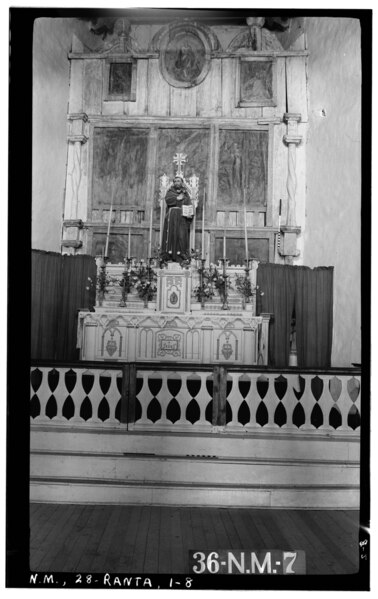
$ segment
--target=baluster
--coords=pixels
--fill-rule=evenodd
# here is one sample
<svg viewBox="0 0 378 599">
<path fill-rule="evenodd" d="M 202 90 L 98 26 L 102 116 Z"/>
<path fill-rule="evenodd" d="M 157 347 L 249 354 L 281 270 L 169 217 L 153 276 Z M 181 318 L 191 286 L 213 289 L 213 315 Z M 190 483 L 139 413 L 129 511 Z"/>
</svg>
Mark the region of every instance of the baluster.
<svg viewBox="0 0 378 599">
<path fill-rule="evenodd" d="M 266 405 L 268 412 L 268 420 L 267 424 L 263 427 L 264 430 L 271 429 L 279 429 L 280 427 L 275 423 L 274 418 L 277 407 L 279 405 L 280 401 L 276 394 L 275 386 L 274 385 L 277 374 L 268 374 L 269 385 L 268 390 L 264 398 L 264 404 Z"/>
<path fill-rule="evenodd" d="M 46 417 L 46 407 L 49 397 L 53 394 L 49 387 L 48 380 L 48 372 L 53 369 L 44 367 L 38 367 L 42 374 L 42 378 L 41 383 L 36 393 L 31 386 L 31 398 L 34 394 L 38 397 L 40 405 L 40 415 L 33 419 L 32 422 L 37 423 L 50 422 L 50 418 Z"/>
<path fill-rule="evenodd" d="M 311 417 L 312 411 L 317 402 L 314 397 L 311 390 L 311 380 L 313 377 L 313 375 L 304 374 L 301 375 L 305 382 L 305 387 L 300 402 L 303 408 L 305 416 L 305 422 L 301 426 L 299 430 L 310 430 L 312 431 L 317 429 L 311 423 Z"/>
<path fill-rule="evenodd" d="M 70 418 L 68 422 L 70 426 L 73 425 L 82 425 L 83 421 L 80 415 L 80 408 L 83 401 L 86 395 L 82 383 L 82 376 L 85 371 L 84 369 L 75 369 L 76 375 L 77 375 L 75 387 L 70 394 L 74 404 L 74 414 L 72 418 Z"/>
<path fill-rule="evenodd" d="M 247 395 L 245 399 L 250 410 L 250 420 L 245 427 L 247 430 L 251 430 L 255 431 L 260 428 L 261 428 L 256 419 L 256 413 L 261 400 L 260 396 L 257 389 L 257 381 L 260 375 L 254 373 L 249 375 L 251 385 Z"/>
<path fill-rule="evenodd" d="M 167 409 L 168 405 L 172 398 L 172 396 L 168 388 L 167 379 L 169 374 L 173 374 L 166 372 L 160 372 L 159 375 L 162 381 L 162 385 L 157 395 L 155 396 L 160 404 L 161 408 L 161 418 L 155 424 L 155 428 L 169 428 L 174 427 L 172 423 L 167 417 Z"/>
<path fill-rule="evenodd" d="M 361 417 L 362 417 L 361 410 L 361 381 L 360 377 L 353 377 L 355 378 L 359 381 L 360 385 L 360 389 L 359 392 L 358 397 L 355 402 L 353 402 L 356 407 L 358 410 Z M 357 430 L 361 429 L 360 428 L 356 429 Z"/>
<path fill-rule="evenodd" d="M 116 419 L 115 414 L 116 408 L 121 395 L 117 385 L 117 379 L 123 372 L 115 370 L 110 372 L 111 381 L 109 389 L 106 396 L 109 406 L 109 419 L 103 423 L 105 426 L 110 427 L 119 426 L 119 421 Z"/>
<path fill-rule="evenodd" d="M 196 400 L 199 406 L 200 410 L 200 420 L 196 424 L 196 428 L 202 428 L 206 430 L 211 430 L 211 423 L 206 420 L 206 410 L 207 406 L 212 399 L 212 397 L 209 393 L 206 384 L 209 373 L 205 372 L 200 372 L 201 383 L 201 387 L 199 392 L 196 397 Z"/>
<path fill-rule="evenodd" d="M 68 390 L 66 386 L 65 380 L 65 376 L 72 368 L 58 368 L 59 376 L 59 381 L 57 386 L 53 394 L 56 400 L 57 404 L 57 414 L 53 421 L 56 424 L 67 424 L 69 421 L 64 417 L 62 413 L 64 404 L 68 396 L 71 395 Z"/>
<path fill-rule="evenodd" d="M 138 371 L 138 375 L 143 381 L 142 387 L 137 396 L 138 401 L 140 402 L 141 408 L 141 417 L 133 426 L 129 425 L 129 429 L 143 429 L 147 428 L 151 426 L 151 422 L 147 416 L 147 409 L 149 404 L 153 397 L 148 385 L 148 380 L 150 375 L 152 375 L 152 371 Z"/>
<path fill-rule="evenodd" d="M 90 399 L 92 406 L 92 417 L 86 422 L 93 424 L 98 424 L 102 425 L 103 421 L 98 417 L 98 409 L 104 395 L 101 388 L 100 383 L 100 377 L 104 375 L 106 376 L 106 371 L 95 370 L 90 373 L 94 375 L 94 380 L 92 388 L 88 397 Z"/>
<path fill-rule="evenodd" d="M 228 373 L 232 380 L 232 387 L 227 399 L 231 408 L 232 414 L 232 419 L 227 425 L 227 431 L 231 428 L 235 428 L 239 430 L 244 427 L 239 421 L 238 414 L 240 407 L 244 400 L 239 388 L 239 381 L 240 373 Z"/>
<path fill-rule="evenodd" d="M 287 380 L 288 386 L 285 395 L 281 401 L 286 411 L 287 419 L 286 424 L 281 427 L 282 429 L 289 430 L 297 431 L 298 430 L 293 421 L 293 414 L 298 401 L 293 390 L 297 390 L 298 384 L 298 375 L 290 374 L 284 376 Z"/>
<path fill-rule="evenodd" d="M 327 376 L 323 375 L 322 378 L 324 385 L 322 394 L 320 398 L 317 403 L 320 407 L 322 411 L 323 417 L 323 425 L 317 430 L 334 431 L 333 427 L 329 424 L 330 414 L 331 410 L 334 404 L 332 396 L 330 392 L 330 381 L 332 377 Z"/>
</svg>

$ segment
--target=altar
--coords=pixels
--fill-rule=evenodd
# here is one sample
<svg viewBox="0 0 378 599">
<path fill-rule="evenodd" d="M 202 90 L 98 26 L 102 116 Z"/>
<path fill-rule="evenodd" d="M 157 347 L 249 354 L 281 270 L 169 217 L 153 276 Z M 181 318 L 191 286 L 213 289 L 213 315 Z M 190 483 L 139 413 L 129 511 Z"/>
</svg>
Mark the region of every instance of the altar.
<svg viewBox="0 0 378 599">
<path fill-rule="evenodd" d="M 227 268 L 227 298 L 215 294 L 206 300 L 198 301 L 202 272 L 197 260 L 192 260 L 190 265 L 185 268 L 174 262 L 170 262 L 162 268 L 149 264 L 149 275 L 154 284 L 154 300 L 141 299 L 137 292 L 138 280 L 126 296 L 122 282 L 126 272 L 122 264 L 104 266 L 99 259 L 99 270 L 106 268 L 106 291 L 103 298 L 99 293 L 94 312 L 80 311 L 78 322 L 78 344 L 81 360 L 127 362 L 144 361 L 160 363 L 225 363 L 245 365 L 267 365 L 268 355 L 268 342 L 269 314 L 255 316 L 256 302 L 255 292 L 245 299 L 237 290 L 235 284 L 243 277 L 248 276 L 251 289 L 255 289 L 257 262 L 251 260 L 251 268 L 246 272 L 239 266 Z M 221 272 L 214 267 L 212 272 Z"/>
</svg>

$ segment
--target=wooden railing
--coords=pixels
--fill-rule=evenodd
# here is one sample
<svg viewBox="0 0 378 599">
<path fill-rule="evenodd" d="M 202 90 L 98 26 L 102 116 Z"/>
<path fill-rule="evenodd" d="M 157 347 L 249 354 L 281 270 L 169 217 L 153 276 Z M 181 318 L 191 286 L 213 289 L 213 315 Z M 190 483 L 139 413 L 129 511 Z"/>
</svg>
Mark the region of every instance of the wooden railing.
<svg viewBox="0 0 378 599">
<path fill-rule="evenodd" d="M 300 431 L 328 434 L 359 434 L 361 411 L 360 371 L 356 369 L 330 369 L 325 371 L 291 369 L 275 370 L 259 368 L 204 365 L 178 365 L 174 370 L 170 364 L 165 365 L 129 363 L 123 365 L 99 362 L 67 364 L 38 362 L 31 367 L 31 417 L 33 424 L 45 424 L 74 427 L 124 428 L 130 430 L 180 430 L 198 432 L 245 432 L 274 431 L 278 433 Z"/>
</svg>

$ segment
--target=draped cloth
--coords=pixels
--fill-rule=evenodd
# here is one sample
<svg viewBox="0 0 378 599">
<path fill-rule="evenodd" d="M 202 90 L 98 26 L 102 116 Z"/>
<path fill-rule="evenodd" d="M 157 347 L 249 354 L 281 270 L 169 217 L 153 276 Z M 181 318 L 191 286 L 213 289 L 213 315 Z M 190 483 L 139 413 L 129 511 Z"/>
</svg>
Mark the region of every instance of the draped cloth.
<svg viewBox="0 0 378 599">
<path fill-rule="evenodd" d="M 257 284 L 259 288 L 257 296 L 257 307 L 258 313 L 271 313 L 273 316 L 269 329 L 268 364 L 273 367 L 287 367 L 289 361 L 291 322 L 293 310 L 295 293 L 295 267 L 268 263 L 260 263 L 257 272 Z"/>
<path fill-rule="evenodd" d="M 318 267 L 313 269 L 304 266 L 296 268 L 295 312 L 296 318 L 296 336 L 298 367 L 328 368 L 331 364 L 333 318 L 333 267 Z"/>
<path fill-rule="evenodd" d="M 89 309 L 95 301 L 96 265 L 93 256 L 83 255 L 69 256 L 56 253 L 33 250 L 32 255 L 31 353 L 31 359 L 74 360 L 78 359 L 77 340 L 77 316 L 80 309 Z"/>
<path fill-rule="evenodd" d="M 165 199 L 166 205 L 166 212 L 163 229 L 162 244 L 162 251 L 164 259 L 180 262 L 188 260 L 190 257 L 189 238 L 190 224 L 190 219 L 182 215 L 182 205 L 191 205 L 190 197 L 186 189 L 176 189 L 172 186 L 167 192 Z"/>
<path fill-rule="evenodd" d="M 257 298 L 257 314 L 266 312 L 274 314 L 269 329 L 269 344 L 268 365 L 274 367 L 287 367 L 289 362 L 291 323 L 294 316 L 295 320 L 298 368 L 329 368 L 331 364 L 333 313 L 333 267 L 319 267 L 312 269 L 305 266 L 297 266 L 260 263 L 257 272 L 257 283 L 259 287 Z"/>
</svg>

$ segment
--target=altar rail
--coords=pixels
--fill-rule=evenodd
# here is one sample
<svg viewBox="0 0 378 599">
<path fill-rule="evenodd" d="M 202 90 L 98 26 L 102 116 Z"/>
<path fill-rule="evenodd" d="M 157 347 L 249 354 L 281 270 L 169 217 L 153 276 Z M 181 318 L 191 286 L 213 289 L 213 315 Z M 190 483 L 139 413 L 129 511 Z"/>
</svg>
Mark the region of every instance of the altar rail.
<svg viewBox="0 0 378 599">
<path fill-rule="evenodd" d="M 289 369 L 273 370 L 260 368 L 204 365 L 195 367 L 177 364 L 177 371 L 172 366 L 141 363 L 117 364 L 82 363 L 68 364 L 38 362 L 31 367 L 31 419 L 34 424 L 49 424 L 59 426 L 98 428 L 124 428 L 128 430 L 166 430 L 202 432 L 244 432 L 273 431 L 277 432 L 304 431 L 332 434 L 359 434 L 361 406 L 360 371 L 356 369 L 304 370 Z"/>
</svg>

